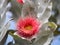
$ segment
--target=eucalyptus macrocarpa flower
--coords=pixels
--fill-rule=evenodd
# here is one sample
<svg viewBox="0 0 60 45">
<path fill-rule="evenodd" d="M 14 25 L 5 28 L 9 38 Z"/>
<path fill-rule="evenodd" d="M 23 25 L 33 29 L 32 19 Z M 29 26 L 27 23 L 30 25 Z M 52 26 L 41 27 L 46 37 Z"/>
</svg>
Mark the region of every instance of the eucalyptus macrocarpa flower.
<svg viewBox="0 0 60 45">
<path fill-rule="evenodd" d="M 17 34 L 25 38 L 30 38 L 37 34 L 38 33 L 40 28 L 41 28 L 41 24 L 36 18 L 32 17 L 26 17 L 24 18 L 19 18 L 17 22 Z"/>
</svg>

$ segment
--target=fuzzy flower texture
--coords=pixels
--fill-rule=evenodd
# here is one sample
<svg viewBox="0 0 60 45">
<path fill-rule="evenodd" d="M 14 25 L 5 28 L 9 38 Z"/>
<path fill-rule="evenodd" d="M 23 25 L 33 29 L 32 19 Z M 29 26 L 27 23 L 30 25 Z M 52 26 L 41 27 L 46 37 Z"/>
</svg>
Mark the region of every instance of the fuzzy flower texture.
<svg viewBox="0 0 60 45">
<path fill-rule="evenodd" d="M 34 36 L 36 34 L 37 34 L 40 28 L 40 24 L 41 25 L 39 21 L 36 19 L 32 17 L 26 17 L 24 18 L 20 18 L 17 22 L 17 34 L 22 37 L 26 38 L 30 38 Z"/>
<path fill-rule="evenodd" d="M 18 3 L 23 4 L 24 3 L 23 0 L 17 0 Z"/>
</svg>

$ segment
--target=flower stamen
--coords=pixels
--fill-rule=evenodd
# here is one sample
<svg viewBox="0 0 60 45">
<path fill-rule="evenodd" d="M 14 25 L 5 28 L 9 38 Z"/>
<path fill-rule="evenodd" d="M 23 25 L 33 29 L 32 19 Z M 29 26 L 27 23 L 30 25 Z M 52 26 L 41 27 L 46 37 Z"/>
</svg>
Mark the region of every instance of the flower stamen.
<svg viewBox="0 0 60 45">
<path fill-rule="evenodd" d="M 33 28 L 32 25 L 28 25 L 24 27 L 26 30 L 31 30 Z"/>
</svg>

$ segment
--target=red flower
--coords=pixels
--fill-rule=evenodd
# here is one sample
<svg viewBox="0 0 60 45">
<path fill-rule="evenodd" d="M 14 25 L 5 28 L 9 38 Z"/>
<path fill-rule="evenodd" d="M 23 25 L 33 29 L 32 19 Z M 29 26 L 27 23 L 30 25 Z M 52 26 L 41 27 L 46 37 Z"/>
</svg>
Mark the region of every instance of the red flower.
<svg viewBox="0 0 60 45">
<path fill-rule="evenodd" d="M 36 34 L 37 34 L 40 28 L 40 22 L 36 19 L 32 17 L 28 17 L 24 18 L 20 18 L 17 23 L 17 31 L 18 35 L 19 35 L 25 38 L 30 38 Z"/>
<path fill-rule="evenodd" d="M 23 4 L 24 3 L 23 0 L 17 0 L 18 3 Z"/>
</svg>

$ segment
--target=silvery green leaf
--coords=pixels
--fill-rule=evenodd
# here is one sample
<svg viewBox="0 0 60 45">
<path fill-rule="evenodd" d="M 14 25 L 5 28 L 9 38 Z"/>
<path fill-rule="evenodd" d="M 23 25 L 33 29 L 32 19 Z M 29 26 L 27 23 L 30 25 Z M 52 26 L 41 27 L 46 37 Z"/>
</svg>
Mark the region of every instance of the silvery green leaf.
<svg viewBox="0 0 60 45">
<path fill-rule="evenodd" d="M 36 45 L 42 44 L 41 45 L 48 45 L 51 41 L 53 39 L 54 36 L 53 35 L 54 30 L 56 30 L 57 27 L 57 25 L 54 23 L 53 22 L 49 22 L 42 25 L 42 28 L 40 29 L 40 32 L 38 33 L 37 38 L 35 39 L 34 43 L 36 43 Z M 50 26 L 50 27 L 49 27 Z M 37 43 L 36 42 L 37 42 Z"/>
<path fill-rule="evenodd" d="M 36 8 L 38 15 L 39 13 L 38 17 L 42 16 L 44 13 L 50 2 L 50 0 L 36 0 L 35 4 L 36 2 L 37 4 L 37 10 Z"/>
<path fill-rule="evenodd" d="M 12 19 L 13 18 L 9 19 L 7 22 L 3 22 L 5 23 L 1 26 L 0 31 L 0 41 L 2 41 L 2 40 L 6 34 L 6 33 L 8 30 L 10 26 L 10 22 Z M 5 21 L 6 21 L 6 20 L 5 19 Z"/>
<path fill-rule="evenodd" d="M 50 43 L 53 38 L 53 34 L 51 32 L 51 34 L 44 36 L 43 35 L 40 39 L 35 42 L 30 42 L 26 40 L 22 39 L 19 37 L 15 35 L 14 36 L 12 35 L 14 34 L 10 34 L 14 37 L 16 43 L 14 44 L 16 45 L 20 45 L 18 44 L 23 45 L 46 45 L 50 44 Z M 18 39 L 19 39 L 19 40 L 18 41 Z"/>
<path fill-rule="evenodd" d="M 21 15 L 22 17 L 29 16 L 37 17 L 37 12 L 36 14 L 35 7 L 36 7 L 34 3 L 35 2 L 30 1 L 26 1 L 28 2 L 25 2 L 24 6 L 23 4 Z"/>
<path fill-rule="evenodd" d="M 33 43 L 33 45 L 49 45 L 51 41 L 53 38 L 53 34 L 51 32 L 51 34 L 44 36 L 43 35 L 40 39 Z"/>
<path fill-rule="evenodd" d="M 8 23 L 7 23 L 0 28 L 0 41 L 3 39 L 10 25 L 9 21 Z"/>
<path fill-rule="evenodd" d="M 23 45 L 31 45 L 31 42 L 21 38 L 21 37 L 18 36 L 14 34 L 16 31 L 11 30 L 10 29 L 9 34 L 12 35 L 15 41 L 15 45 L 20 45 L 18 44 Z M 18 41 L 18 39 L 19 39 L 19 40 Z"/>
<path fill-rule="evenodd" d="M 36 10 L 37 10 L 37 15 L 38 19 L 43 23 L 41 24 L 48 22 L 49 17 L 51 16 L 52 4 L 50 1 L 51 0 L 40 0 L 36 1 L 38 2 Z"/>
<path fill-rule="evenodd" d="M 3 12 L 7 4 L 7 0 L 0 0 L 0 14 Z"/>
<path fill-rule="evenodd" d="M 46 36 L 52 33 L 54 33 L 48 28 L 48 24 L 44 23 L 46 24 L 43 24 L 37 36 L 36 41 L 43 37 L 44 36 Z"/>
<path fill-rule="evenodd" d="M 0 26 L 3 26 L 6 19 L 6 12 L 10 9 L 10 5 L 9 7 L 10 3 L 8 3 L 5 8 L 1 14 L 1 24 L 0 22 L 1 25 Z"/>
<path fill-rule="evenodd" d="M 15 21 L 21 16 L 22 5 L 20 4 L 15 0 L 11 0 L 11 7 L 12 5 L 11 10 L 13 14 L 13 16 L 11 17 L 13 17 Z"/>
<path fill-rule="evenodd" d="M 0 16 L 1 16 L 1 21 L 0 21 L 0 28 L 2 23 L 4 23 L 2 22 L 3 20 L 2 20 L 2 15 L 4 19 L 6 19 L 4 18 L 6 16 L 4 15 L 5 12 L 4 10 L 7 4 L 7 1 L 6 0 L 0 0 Z M 3 15 L 4 15 L 4 16 Z"/>
<path fill-rule="evenodd" d="M 0 24 L 0 41 L 3 39 L 10 25 L 9 20 L 6 24 L 5 20 L 6 22 L 6 12 L 12 7 L 8 5 L 10 5 L 10 1 L 8 4 L 7 1 L 8 0 L 0 0 L 0 6 L 1 4 L 0 9 L 0 17 L 1 15 Z"/>
<path fill-rule="evenodd" d="M 40 18 L 40 19 L 42 22 L 43 23 L 49 22 L 48 21 L 48 20 L 51 15 L 52 7 L 52 3 L 50 3 L 48 7 L 46 9 L 44 13 Z"/>
</svg>

